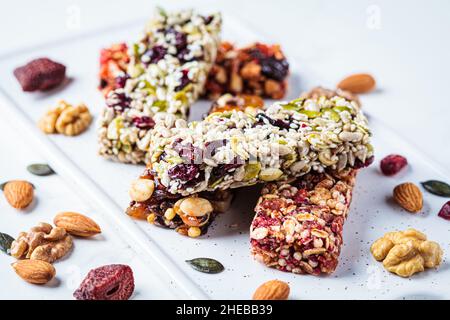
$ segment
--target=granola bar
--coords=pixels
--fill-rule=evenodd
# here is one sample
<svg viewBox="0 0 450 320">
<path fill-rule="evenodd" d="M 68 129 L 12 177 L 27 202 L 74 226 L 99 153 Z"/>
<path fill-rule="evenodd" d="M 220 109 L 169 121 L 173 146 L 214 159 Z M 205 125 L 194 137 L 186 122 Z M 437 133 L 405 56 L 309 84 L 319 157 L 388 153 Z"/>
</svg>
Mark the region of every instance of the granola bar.
<svg viewBox="0 0 450 320">
<path fill-rule="evenodd" d="M 336 269 L 341 248 L 343 242 L 342 238 L 343 226 L 348 213 L 357 171 L 356 169 L 347 169 L 338 173 L 331 171 L 320 173 L 310 173 L 292 182 L 269 183 L 263 188 L 261 196 L 255 209 L 256 214 L 250 227 L 251 251 L 256 259 L 268 266 L 284 271 L 300 274 L 330 274 Z"/>
<path fill-rule="evenodd" d="M 209 226 L 213 221 L 216 215 L 227 211 L 233 198 L 233 192 L 230 190 L 218 190 L 211 192 L 203 192 L 191 196 L 185 197 L 179 194 L 173 194 L 169 192 L 160 184 L 154 178 L 150 164 L 141 176 L 133 184 L 130 191 L 130 195 L 132 199 L 126 211 L 127 214 L 138 219 L 145 219 L 152 224 L 166 228 L 175 229 L 178 233 L 192 237 L 196 237 L 206 234 Z M 247 108 L 252 108 L 261 109 L 264 104 L 263 100 L 257 96 L 233 96 L 228 94 L 223 96 L 218 100 L 213 103 L 209 113 L 235 110 L 239 110 L 243 111 Z M 186 213 L 183 210 L 189 202 L 194 202 L 195 212 Z M 211 204 L 212 212 L 207 211 L 208 201 Z M 202 204 L 206 210 L 199 210 Z M 137 189 L 137 194 L 132 190 Z"/>
<path fill-rule="evenodd" d="M 366 119 L 356 103 L 339 96 L 329 98 L 322 96 L 318 98 L 301 98 L 288 102 L 278 102 L 264 110 L 253 110 L 253 112 L 231 111 L 211 113 L 204 121 L 188 123 L 179 118 L 172 129 L 162 126 L 155 127 L 152 135 L 150 164 L 156 180 L 171 193 L 185 196 L 204 191 L 222 190 L 252 185 L 256 183 L 287 180 L 313 171 L 321 173 L 328 169 L 340 171 L 349 167 L 357 168 L 369 165 L 373 160 L 373 149 L 369 142 L 370 132 Z"/>
<path fill-rule="evenodd" d="M 132 199 L 126 213 L 132 217 L 139 219 L 145 219 L 150 223 L 164 228 L 175 229 L 178 233 L 192 237 L 197 237 L 206 233 L 209 227 L 216 215 L 227 211 L 233 198 L 233 193 L 229 190 L 219 190 L 212 192 L 202 192 L 190 197 L 184 197 L 179 194 L 175 195 L 168 192 L 160 185 L 156 185 L 150 170 L 148 167 L 139 179 L 134 182 L 130 194 Z M 139 193 L 137 197 L 133 191 L 133 188 L 138 189 Z"/>
<path fill-rule="evenodd" d="M 151 129 L 158 123 L 163 123 L 169 127 L 179 118 L 186 118 L 190 107 L 203 91 L 206 80 L 216 56 L 221 26 L 221 14 L 213 14 L 209 16 L 203 16 L 190 10 L 172 12 L 168 13 L 160 9 L 155 16 L 148 24 L 142 37 L 136 42 L 128 46 L 129 63 L 118 87 L 108 93 L 100 121 L 99 138 L 100 149 L 99 153 L 107 158 L 122 162 L 137 163 L 145 162 L 145 158 L 149 146 Z"/>
<path fill-rule="evenodd" d="M 249 94 L 274 99 L 282 99 L 285 95 L 287 88 L 287 79 L 289 72 L 289 65 L 279 45 L 270 45 L 259 43 L 255 43 L 243 48 L 235 48 L 230 42 L 222 42 L 219 48 L 216 61 L 208 77 L 206 88 L 206 95 L 212 99 L 216 99 L 223 94 L 227 93 L 238 94 Z"/>
</svg>

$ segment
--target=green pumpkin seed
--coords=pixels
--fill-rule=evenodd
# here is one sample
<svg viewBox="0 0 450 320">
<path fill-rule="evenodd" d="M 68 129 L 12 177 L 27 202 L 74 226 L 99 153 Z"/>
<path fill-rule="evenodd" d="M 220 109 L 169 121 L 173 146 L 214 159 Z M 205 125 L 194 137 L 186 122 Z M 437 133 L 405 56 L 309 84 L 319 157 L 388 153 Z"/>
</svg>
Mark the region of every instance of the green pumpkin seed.
<svg viewBox="0 0 450 320">
<path fill-rule="evenodd" d="M 247 181 L 253 179 L 257 177 L 261 169 L 261 165 L 258 161 L 257 163 L 250 163 L 246 164 L 244 170 L 245 170 L 244 181 Z"/>
<path fill-rule="evenodd" d="M 298 112 L 305 115 L 309 118 L 315 118 L 321 115 L 322 113 L 318 111 L 305 110 L 302 110 Z"/>
<path fill-rule="evenodd" d="M 436 180 L 427 180 L 429 181 L 421 182 L 421 183 L 424 188 L 429 192 L 436 195 L 444 197 L 450 197 L 450 185 L 444 182 Z"/>
<path fill-rule="evenodd" d="M 223 271 L 224 270 L 224 266 L 218 261 L 214 259 L 208 258 L 197 258 L 190 260 L 186 260 L 187 263 L 194 269 L 200 272 L 212 274 L 219 273 Z"/>
<path fill-rule="evenodd" d="M 9 235 L 4 233 L 1 233 L 0 231 L 0 249 L 9 255 L 10 254 L 10 250 L 12 243 L 15 239 Z"/>
<path fill-rule="evenodd" d="M 55 173 L 53 169 L 47 164 L 32 164 L 28 166 L 27 165 L 27 170 L 32 174 L 39 176 L 46 176 L 51 175 Z"/>
</svg>

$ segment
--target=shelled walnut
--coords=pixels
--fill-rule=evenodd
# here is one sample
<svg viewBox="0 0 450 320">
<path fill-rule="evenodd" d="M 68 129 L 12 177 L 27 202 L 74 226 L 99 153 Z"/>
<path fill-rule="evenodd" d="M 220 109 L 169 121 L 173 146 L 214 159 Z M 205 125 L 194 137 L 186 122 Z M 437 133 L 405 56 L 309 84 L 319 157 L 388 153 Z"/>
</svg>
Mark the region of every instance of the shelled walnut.
<svg viewBox="0 0 450 320">
<path fill-rule="evenodd" d="M 75 136 L 80 134 L 88 128 L 92 121 L 92 117 L 86 105 L 82 104 L 75 106 L 73 106 L 62 100 L 60 100 L 57 106 L 49 111 L 39 120 L 38 125 L 43 132 L 47 134 L 60 133 L 69 136 Z"/>
<path fill-rule="evenodd" d="M 31 228 L 29 232 L 21 232 L 15 241 L 11 244 L 11 256 L 20 259 L 42 260 L 51 263 L 65 256 L 69 252 L 73 245 L 72 238 L 63 228 L 50 226 L 50 224 L 41 222 L 35 227 Z"/>
<path fill-rule="evenodd" d="M 433 268 L 439 266 L 442 260 L 443 252 L 438 243 L 432 241 L 428 241 L 426 235 L 414 229 L 408 229 L 405 231 L 387 233 L 381 238 L 374 242 L 371 247 L 371 251 L 374 257 L 378 261 L 383 261 L 383 266 L 389 271 L 403 277 L 410 277 L 415 273 L 423 271 L 427 268 Z"/>
</svg>

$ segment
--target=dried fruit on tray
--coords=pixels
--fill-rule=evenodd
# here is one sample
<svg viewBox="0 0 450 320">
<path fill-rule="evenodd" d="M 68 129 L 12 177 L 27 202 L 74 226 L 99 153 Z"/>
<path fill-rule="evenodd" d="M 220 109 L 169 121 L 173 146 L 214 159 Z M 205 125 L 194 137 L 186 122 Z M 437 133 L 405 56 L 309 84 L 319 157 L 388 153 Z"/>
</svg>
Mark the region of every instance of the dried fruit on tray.
<svg viewBox="0 0 450 320">
<path fill-rule="evenodd" d="M 20 83 L 23 91 L 42 91 L 51 89 L 61 84 L 65 80 L 66 67 L 63 65 L 47 58 L 40 58 L 31 61 L 25 65 L 17 68 L 14 71 L 14 75 Z"/>
<path fill-rule="evenodd" d="M 111 265 L 107 265 L 99 267 L 90 271 L 77 290 L 73 294 L 77 300 L 127 300 L 130 298 L 134 291 L 135 286 L 133 273 L 131 268 L 128 265 L 115 264 Z"/>
<path fill-rule="evenodd" d="M 289 65 L 279 45 L 270 45 L 259 43 L 255 43 L 243 48 L 235 48 L 230 42 L 222 42 L 219 48 L 217 57 L 214 65 L 208 77 L 206 88 L 206 95 L 212 99 L 216 99 L 223 94 L 227 93 L 238 94 L 248 94 L 275 99 L 282 99 L 286 93 L 287 87 L 287 78 L 289 74 Z"/>
</svg>

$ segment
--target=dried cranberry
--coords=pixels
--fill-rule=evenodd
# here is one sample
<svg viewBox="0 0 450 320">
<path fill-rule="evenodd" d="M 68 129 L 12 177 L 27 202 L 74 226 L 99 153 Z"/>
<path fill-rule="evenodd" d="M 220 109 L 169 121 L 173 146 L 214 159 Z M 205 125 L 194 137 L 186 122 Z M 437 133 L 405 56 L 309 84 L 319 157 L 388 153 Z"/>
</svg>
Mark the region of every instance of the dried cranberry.
<svg viewBox="0 0 450 320">
<path fill-rule="evenodd" d="M 289 65 L 286 59 L 284 59 L 278 60 L 272 57 L 268 58 L 267 58 L 260 61 L 261 65 L 261 70 L 264 75 L 269 78 L 271 78 L 278 81 L 282 81 L 285 79 L 289 72 Z"/>
<path fill-rule="evenodd" d="M 167 53 L 167 49 L 162 46 L 158 46 L 155 46 L 147 51 L 144 55 L 148 56 L 150 59 L 150 63 L 156 63 L 164 58 L 164 57 Z"/>
<path fill-rule="evenodd" d="M 129 79 L 129 75 L 125 74 L 124 75 L 118 76 L 115 80 L 116 88 L 124 88 L 127 80 Z"/>
<path fill-rule="evenodd" d="M 176 140 L 173 144 L 174 149 L 185 162 L 187 162 L 191 164 L 201 163 L 202 161 L 202 156 L 203 154 L 201 149 L 195 146 L 191 143 L 185 143 L 183 144 L 180 140 Z"/>
<path fill-rule="evenodd" d="M 185 48 L 187 47 L 187 37 L 184 33 L 173 30 L 172 32 L 175 36 L 175 45 L 178 51 L 180 51 Z"/>
<path fill-rule="evenodd" d="M 370 166 L 373 162 L 374 160 L 374 156 L 371 156 L 364 161 L 366 162 L 362 162 L 360 159 L 356 159 L 354 164 L 353 168 L 358 169 Z"/>
<path fill-rule="evenodd" d="M 141 129 L 151 129 L 155 126 L 155 122 L 151 117 L 145 116 L 141 116 L 143 117 L 136 117 L 132 120 L 135 126 Z"/>
<path fill-rule="evenodd" d="M 297 205 L 308 204 L 308 194 L 306 189 L 301 189 L 297 191 L 297 192 L 293 198 L 294 201 Z"/>
<path fill-rule="evenodd" d="M 289 129 L 290 127 L 289 123 L 285 121 L 278 119 L 273 119 L 262 113 L 258 113 L 256 117 L 259 121 L 261 123 L 268 123 L 274 126 L 276 126 L 282 129 Z"/>
<path fill-rule="evenodd" d="M 438 214 L 438 216 L 444 219 L 449 220 L 450 220 L 450 201 L 447 201 L 440 210 Z"/>
<path fill-rule="evenodd" d="M 219 148 L 220 148 L 227 145 L 228 141 L 229 140 L 223 139 L 219 140 L 216 140 L 205 143 L 206 150 L 205 153 L 205 157 L 210 158 L 214 156 Z"/>
<path fill-rule="evenodd" d="M 214 18 L 214 16 L 210 15 L 211 16 L 203 17 L 205 25 L 209 25 L 212 21 Z"/>
<path fill-rule="evenodd" d="M 198 165 L 192 164 L 178 164 L 168 170 L 168 174 L 171 179 L 178 179 L 185 183 L 189 181 L 194 180 L 196 177 L 200 172 Z"/>
<path fill-rule="evenodd" d="M 216 178 L 221 178 L 234 169 L 235 169 L 243 165 L 243 161 L 239 158 L 238 157 L 234 159 L 232 163 L 227 164 L 223 164 L 219 165 L 212 170 L 212 176 Z"/>
<path fill-rule="evenodd" d="M 380 168 L 383 174 L 389 176 L 393 175 L 397 173 L 403 168 L 407 165 L 407 159 L 401 155 L 391 154 L 382 159 L 380 163 Z"/>
<path fill-rule="evenodd" d="M 131 103 L 131 98 L 126 95 L 126 94 L 122 92 L 120 93 L 114 93 L 111 97 L 107 99 L 107 106 L 115 109 L 123 111 L 125 109 L 129 108 Z"/>
<path fill-rule="evenodd" d="M 179 84 L 176 88 L 175 86 L 175 91 L 179 91 L 181 90 L 185 87 L 190 83 L 190 79 L 188 77 L 188 70 L 182 70 L 182 76 L 180 80 L 180 86 Z"/>
<path fill-rule="evenodd" d="M 107 265 L 91 270 L 83 281 L 78 289 L 73 294 L 77 300 L 128 300 L 131 296 L 135 288 L 133 273 L 130 267 L 126 265 L 114 264 L 112 265 Z"/>
</svg>

